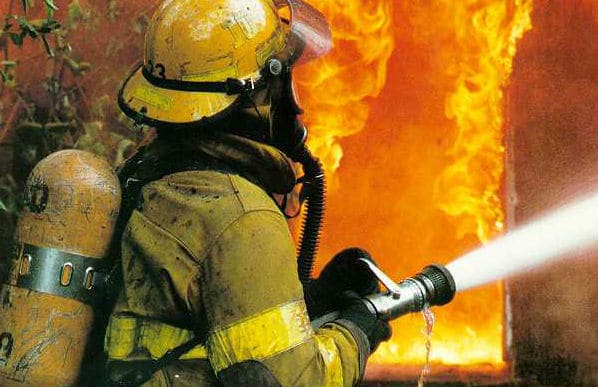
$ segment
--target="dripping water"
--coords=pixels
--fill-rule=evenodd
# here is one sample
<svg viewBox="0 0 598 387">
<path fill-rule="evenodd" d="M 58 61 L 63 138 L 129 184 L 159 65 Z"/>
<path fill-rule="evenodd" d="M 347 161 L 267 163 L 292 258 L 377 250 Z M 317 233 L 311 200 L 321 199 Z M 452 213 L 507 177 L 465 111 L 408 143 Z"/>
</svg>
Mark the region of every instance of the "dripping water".
<svg viewBox="0 0 598 387">
<path fill-rule="evenodd" d="M 435 317 L 428 303 L 427 302 L 422 310 L 422 315 L 424 319 L 425 325 L 425 329 L 424 333 L 426 337 L 426 341 L 425 345 L 426 349 L 426 354 L 425 363 L 419 375 L 418 382 L 418 387 L 423 387 L 425 380 L 430 373 L 431 369 L 430 362 L 431 344 L 431 340 L 432 332 L 435 320 Z"/>
</svg>

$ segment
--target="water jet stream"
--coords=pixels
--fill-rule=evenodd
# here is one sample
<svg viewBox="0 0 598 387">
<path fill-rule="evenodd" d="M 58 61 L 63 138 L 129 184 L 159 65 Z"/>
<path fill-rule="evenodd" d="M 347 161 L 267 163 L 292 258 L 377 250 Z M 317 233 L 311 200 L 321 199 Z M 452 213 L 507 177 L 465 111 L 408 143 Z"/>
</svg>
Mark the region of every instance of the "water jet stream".
<svg viewBox="0 0 598 387">
<path fill-rule="evenodd" d="M 561 208 L 535 221 L 514 230 L 482 247 L 462 256 L 445 266 L 436 264 L 425 267 L 420 273 L 396 283 L 368 259 L 359 258 L 388 290 L 384 292 L 380 292 L 365 296 L 362 300 L 372 314 L 383 320 L 390 321 L 408 313 L 423 311 L 426 306 L 443 305 L 449 303 L 457 292 L 479 286 L 541 266 L 557 259 L 588 251 L 598 248 L 598 191 L 588 196 Z M 337 311 L 312 320 L 312 326 L 316 328 L 339 317 Z"/>
<path fill-rule="evenodd" d="M 457 291 L 469 289 L 521 273 L 564 257 L 585 252 L 598 248 L 598 191 L 577 201 L 562 207 L 538 219 L 516 229 L 480 248 L 468 253 L 446 265 L 447 270 L 451 273 L 454 279 Z"/>
<path fill-rule="evenodd" d="M 548 263 L 556 259 L 598 248 L 598 191 L 588 196 L 561 208 L 535 221 L 514 230 L 482 247 L 471 252 L 457 259 L 445 266 L 435 264 L 425 267 L 420 273 L 396 283 L 368 259 L 359 258 L 380 281 L 388 291 L 364 296 L 364 302 L 378 318 L 389 321 L 408 313 L 421 311 L 427 303 L 431 305 L 445 305 L 452 300 L 456 292 L 483 285 Z"/>
</svg>

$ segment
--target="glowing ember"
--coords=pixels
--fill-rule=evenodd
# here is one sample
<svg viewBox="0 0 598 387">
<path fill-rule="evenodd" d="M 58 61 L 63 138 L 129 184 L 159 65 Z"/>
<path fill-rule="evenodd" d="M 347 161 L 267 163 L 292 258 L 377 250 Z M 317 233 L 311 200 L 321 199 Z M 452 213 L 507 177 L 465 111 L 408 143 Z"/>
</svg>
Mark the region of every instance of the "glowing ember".
<svg viewBox="0 0 598 387">
<path fill-rule="evenodd" d="M 341 2 L 311 1 L 331 20 L 335 45 L 332 55 L 300 70 L 300 94 L 307 113 L 311 145 L 324 160 L 329 171 L 335 170 L 340 189 L 331 193 L 321 257 L 324 262 L 336 251 L 349 245 L 360 245 L 369 250 L 384 270 L 398 280 L 414 273 L 431 262 L 446 262 L 475 247 L 503 229 L 504 217 L 499 193 L 503 174 L 503 89 L 508 82 L 517 42 L 530 27 L 531 0 L 407 2 L 349 0 Z M 430 360 L 433 365 L 503 368 L 503 292 L 501 283 L 459 295 L 452 305 L 435 310 L 437 317 Z M 423 364 L 426 356 L 421 319 L 418 315 L 403 317 L 393 323 L 394 338 L 381 346 L 371 360 L 372 364 Z M 337 170 L 342 152 L 337 139 L 350 135 L 342 141 L 347 153 Z M 432 374 L 443 367 L 432 366 Z"/>
</svg>

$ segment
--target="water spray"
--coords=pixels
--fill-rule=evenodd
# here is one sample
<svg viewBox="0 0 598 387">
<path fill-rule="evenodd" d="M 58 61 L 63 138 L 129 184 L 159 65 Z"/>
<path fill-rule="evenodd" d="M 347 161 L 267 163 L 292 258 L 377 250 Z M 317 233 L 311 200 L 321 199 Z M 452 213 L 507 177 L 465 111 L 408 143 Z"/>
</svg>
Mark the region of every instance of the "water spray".
<svg viewBox="0 0 598 387">
<path fill-rule="evenodd" d="M 388 290 L 361 298 L 369 310 L 381 320 L 390 321 L 408 313 L 423 311 L 425 306 L 444 305 L 452 300 L 456 292 L 483 285 L 515 275 L 573 254 L 598 249 L 598 191 L 571 204 L 564 206 L 533 222 L 514 230 L 482 247 L 459 258 L 444 266 L 436 264 L 425 267 L 420 273 L 396 283 L 373 263 L 366 259 L 360 259 Z M 332 320 L 339 314 L 335 312 L 312 321 L 312 326 L 317 327 Z"/>
<path fill-rule="evenodd" d="M 595 250 L 598 248 L 598 192 L 594 192 L 574 202 L 564 206 L 528 224 L 513 230 L 502 237 L 449 263 L 446 267 L 453 276 L 458 291 L 464 290 L 484 285 L 491 282 L 513 276 L 560 259 Z"/>
</svg>

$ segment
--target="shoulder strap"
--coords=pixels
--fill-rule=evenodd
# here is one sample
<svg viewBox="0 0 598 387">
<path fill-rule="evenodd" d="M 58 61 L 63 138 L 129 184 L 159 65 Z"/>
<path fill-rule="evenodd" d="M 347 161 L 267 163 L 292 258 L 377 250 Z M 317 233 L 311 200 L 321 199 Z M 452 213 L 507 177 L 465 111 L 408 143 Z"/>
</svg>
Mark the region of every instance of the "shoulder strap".
<svg viewBox="0 0 598 387">
<path fill-rule="evenodd" d="M 165 353 L 162 357 L 158 359 L 134 361 L 113 361 L 110 365 L 108 372 L 109 387 L 136 387 L 141 385 L 152 378 L 157 371 L 173 362 L 189 351 L 193 348 L 200 344 L 203 340 L 197 336 L 181 344 Z"/>
</svg>

